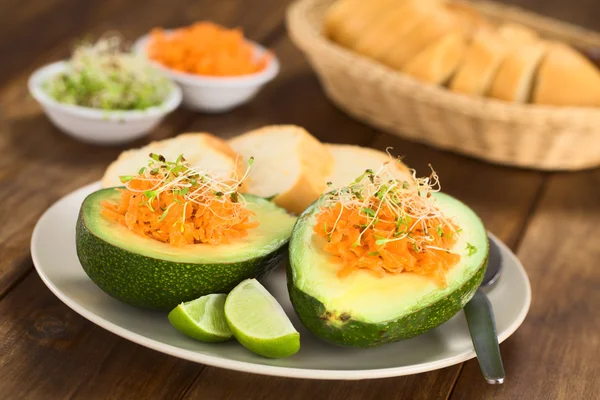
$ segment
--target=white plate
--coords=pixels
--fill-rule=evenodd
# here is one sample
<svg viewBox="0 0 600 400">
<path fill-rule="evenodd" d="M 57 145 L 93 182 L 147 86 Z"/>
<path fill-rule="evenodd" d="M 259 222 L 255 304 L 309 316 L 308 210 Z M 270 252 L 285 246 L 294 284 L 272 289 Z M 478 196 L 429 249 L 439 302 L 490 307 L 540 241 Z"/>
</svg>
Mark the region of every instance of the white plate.
<svg viewBox="0 0 600 400">
<path fill-rule="evenodd" d="M 100 188 L 100 183 L 94 183 L 69 194 L 49 208 L 38 222 L 32 237 L 31 252 L 38 274 L 54 294 L 76 312 L 98 325 L 122 337 L 152 349 L 184 359 L 212 366 L 253 373 L 300 378 L 325 379 L 366 379 L 408 375 L 442 368 L 462 362 L 475 356 L 466 322 L 462 311 L 443 325 L 418 337 L 372 349 L 358 349 L 339 347 L 322 342 L 305 329 L 295 316 L 287 295 L 284 269 L 280 268 L 264 280 L 264 284 L 280 302 L 301 334 L 301 351 L 288 359 L 273 360 L 254 355 L 233 340 L 225 343 L 209 344 L 198 342 L 183 336 L 170 326 L 165 313 L 143 311 L 121 303 L 105 294 L 87 277 L 77 258 L 75 244 L 75 225 L 79 208 L 84 198 L 90 193 Z M 504 261 L 503 273 L 494 287 L 487 293 L 494 308 L 499 338 L 502 342 L 518 328 L 526 316 L 531 300 L 530 284 L 523 266 L 506 246 L 494 238 L 498 242 Z"/>
</svg>

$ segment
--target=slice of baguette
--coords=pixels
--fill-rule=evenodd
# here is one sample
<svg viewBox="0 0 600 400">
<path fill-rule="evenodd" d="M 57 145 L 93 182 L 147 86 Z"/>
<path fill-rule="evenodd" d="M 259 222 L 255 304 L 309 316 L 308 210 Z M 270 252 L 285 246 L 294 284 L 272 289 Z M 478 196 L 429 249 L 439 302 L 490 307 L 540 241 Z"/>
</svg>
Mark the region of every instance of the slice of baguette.
<svg viewBox="0 0 600 400">
<path fill-rule="evenodd" d="M 406 0 L 392 5 L 388 11 L 384 13 L 370 29 L 366 30 L 353 46 L 354 50 L 369 57 L 376 59 L 381 59 L 419 23 L 426 18 L 432 6 L 439 3 L 439 0 Z"/>
<path fill-rule="evenodd" d="M 140 168 L 147 165 L 150 152 L 162 155 L 168 160 L 175 160 L 179 155 L 183 154 L 187 162 L 194 167 L 211 171 L 217 176 L 225 178 L 242 175 L 245 170 L 240 158 L 226 142 L 208 133 L 186 133 L 170 139 L 153 142 L 141 148 L 129 150 L 121 153 L 117 159 L 109 165 L 102 180 L 103 187 L 121 186 L 120 175 L 136 175 Z"/>
<path fill-rule="evenodd" d="M 402 68 L 402 72 L 410 75 L 421 81 L 434 84 L 441 84 L 447 81 L 455 72 L 467 49 L 467 40 L 461 29 L 457 29 L 454 33 L 449 34 L 443 37 L 428 47 L 411 60 Z"/>
<path fill-rule="evenodd" d="M 292 212 L 300 213 L 320 196 L 326 187 L 326 177 L 330 175 L 333 168 L 333 158 L 329 153 L 325 146 L 301 127 L 290 125 L 269 126 L 246 133 L 232 139 L 228 142 L 234 150 L 240 154 L 246 160 L 254 156 L 254 161 L 250 175 L 247 180 L 248 188 L 246 192 L 264 197 L 273 197 L 274 202 Z"/>
<path fill-rule="evenodd" d="M 402 71 L 424 82 L 441 85 L 447 83 L 456 72 L 464 57 L 470 41 L 477 30 L 484 29 L 492 29 L 493 25 L 473 7 L 467 4 L 450 2 L 443 4 L 444 9 L 454 16 L 458 20 L 451 32 L 443 36 L 420 52 L 403 66 Z"/>
<path fill-rule="evenodd" d="M 333 40 L 346 47 L 351 48 L 363 34 L 364 32 L 368 31 L 370 26 L 376 26 L 378 18 L 382 17 L 388 11 L 389 7 L 403 0 L 372 0 L 366 1 L 362 0 L 358 1 L 354 0 L 342 0 L 333 5 L 328 12 L 325 18 L 325 30 L 327 35 Z"/>
<path fill-rule="evenodd" d="M 415 57 L 421 51 L 444 36 L 450 33 L 462 25 L 463 19 L 458 17 L 441 5 L 433 3 L 428 9 L 428 16 L 418 23 L 403 37 L 396 40 L 393 47 L 380 61 L 394 69 L 401 70 L 405 64 Z"/>
<path fill-rule="evenodd" d="M 332 173 L 327 177 L 327 181 L 332 183 L 324 191 L 334 190 L 349 184 L 368 169 L 376 171 L 386 163 L 384 168 L 398 180 L 412 181 L 413 177 L 411 172 L 407 166 L 383 152 L 373 149 L 353 145 L 337 144 L 325 144 L 326 147 L 333 157 L 335 161 Z"/>
<path fill-rule="evenodd" d="M 463 3 L 448 2 L 444 4 L 445 9 L 451 12 L 461 20 L 461 24 L 468 36 L 470 37 L 476 30 L 484 28 L 490 29 L 493 28 L 493 24 L 476 9 L 469 4 Z"/>
<path fill-rule="evenodd" d="M 341 29 L 340 26 L 347 17 L 350 12 L 357 7 L 364 7 L 366 3 L 361 0 L 337 0 L 329 7 L 325 15 L 324 22 L 324 31 L 326 36 L 335 41 L 338 41 L 337 32 Z"/>
<path fill-rule="evenodd" d="M 500 66 L 498 71 L 493 81 L 488 96 L 510 102 L 525 103 L 529 101 L 536 71 L 547 49 L 547 43 L 541 40 L 538 40 L 518 45 L 510 51 L 505 59 Z"/>
<path fill-rule="evenodd" d="M 597 67 L 582 54 L 567 44 L 555 42 L 551 44 L 547 53 L 540 65 L 533 94 L 533 102 L 539 104 L 561 106 L 571 106 L 594 107 L 600 106 L 600 72 Z"/>
<path fill-rule="evenodd" d="M 475 34 L 472 41 L 467 50 L 463 60 L 449 86 L 452 91 L 473 95 L 481 96 L 487 93 L 500 66 L 510 48 L 506 40 L 494 30 L 486 29 L 480 29 Z"/>
<path fill-rule="evenodd" d="M 504 38 L 511 44 L 517 45 L 525 43 L 537 42 L 539 40 L 539 36 L 536 31 L 525 26 L 520 24 L 508 22 L 502 24 L 498 29 L 498 33 Z"/>
</svg>

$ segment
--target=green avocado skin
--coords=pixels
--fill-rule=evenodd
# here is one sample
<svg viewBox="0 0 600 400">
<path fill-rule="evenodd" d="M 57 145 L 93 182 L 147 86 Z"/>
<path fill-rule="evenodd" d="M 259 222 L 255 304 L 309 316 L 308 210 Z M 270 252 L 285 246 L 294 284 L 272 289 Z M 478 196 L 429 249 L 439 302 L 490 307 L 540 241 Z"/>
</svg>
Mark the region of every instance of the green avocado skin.
<svg viewBox="0 0 600 400">
<path fill-rule="evenodd" d="M 210 293 L 227 293 L 243 280 L 250 278 L 259 278 L 271 272 L 283 258 L 288 248 L 284 242 L 281 247 L 265 256 L 241 262 L 224 264 L 207 264 L 179 263 L 161 260 L 130 252 L 108 243 L 94 235 L 85 224 L 82 208 L 79 215 L 76 227 L 76 244 L 77 254 L 84 270 L 93 282 L 109 295 L 125 303 L 141 308 L 157 310 L 171 310 L 182 302 L 189 301 Z"/>
<path fill-rule="evenodd" d="M 340 314 L 335 310 L 328 310 L 321 302 L 297 288 L 293 283 L 291 267 L 287 268 L 287 281 L 290 298 L 294 308 L 302 323 L 314 334 L 324 340 L 334 343 L 348 346 L 364 348 L 373 347 L 414 337 L 438 326 L 447 321 L 465 306 L 475 293 L 482 281 L 487 265 L 487 259 L 472 277 L 467 282 L 447 296 L 428 306 L 400 318 L 379 323 L 370 323 L 354 320 L 350 314 Z"/>
</svg>

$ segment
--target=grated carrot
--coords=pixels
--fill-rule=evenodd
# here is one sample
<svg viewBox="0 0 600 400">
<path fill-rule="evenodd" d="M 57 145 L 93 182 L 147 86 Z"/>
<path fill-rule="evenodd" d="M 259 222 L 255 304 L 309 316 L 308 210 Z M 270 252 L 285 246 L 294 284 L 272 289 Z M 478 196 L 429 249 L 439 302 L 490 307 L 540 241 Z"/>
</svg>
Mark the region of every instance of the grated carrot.
<svg viewBox="0 0 600 400">
<path fill-rule="evenodd" d="M 358 270 L 364 269 L 382 278 L 389 274 L 411 272 L 431 277 L 441 286 L 447 286 L 446 273 L 461 260 L 459 255 L 449 251 L 456 242 L 458 228 L 436 208 L 428 192 L 431 188 L 429 178 L 419 180 L 415 177 L 414 183 L 400 182 L 385 174 L 383 167 L 378 173 L 368 170 L 352 184 L 324 197 L 313 232 L 327 240 L 323 250 L 332 255 L 332 259 L 341 266 L 337 273 L 340 278 L 346 277 Z M 437 183 L 437 177 L 434 172 L 434 179 Z"/>
<path fill-rule="evenodd" d="M 150 58 L 170 68 L 183 72 L 201 75 L 214 76 L 235 76 L 251 74 L 263 70 L 269 62 L 270 55 L 266 54 L 257 58 L 253 46 L 246 41 L 240 29 L 228 29 L 210 22 L 198 22 L 190 26 L 173 30 L 168 33 L 158 27 L 151 31 L 148 53 Z"/>
<path fill-rule="evenodd" d="M 403 239 L 380 245 L 376 244 L 378 237 L 392 237 L 396 231 L 396 224 L 395 219 L 386 207 L 381 213 L 379 220 L 370 227 L 368 234 L 363 235 L 359 246 L 353 246 L 361 232 L 368 223 L 368 216 L 355 209 L 343 208 L 339 203 L 331 209 L 324 209 L 317 215 L 317 223 L 314 228 L 315 232 L 328 240 L 323 249 L 334 256 L 334 260 L 341 263 L 342 267 L 338 272 L 338 276 L 342 278 L 349 275 L 358 269 L 366 269 L 380 277 L 384 277 L 386 273 L 395 274 L 403 272 L 412 272 L 433 277 L 440 284 L 445 285 L 445 273 L 460 260 L 460 255 L 441 250 L 434 250 L 416 251 L 413 245 L 413 241 L 407 237 Z M 443 227 L 443 237 L 432 235 L 432 246 L 449 249 L 455 241 L 451 230 L 447 227 Z M 419 223 L 409 231 L 412 237 L 423 236 L 423 227 Z M 435 231 L 441 221 L 430 220 L 427 224 L 428 229 Z M 334 225 L 341 212 L 340 217 L 335 230 L 330 233 L 325 229 Z"/>
<path fill-rule="evenodd" d="M 247 236 L 248 230 L 258 226 L 258 222 L 249 220 L 255 213 L 245 207 L 242 196 L 236 190 L 242 180 L 230 184 L 216 181 L 204 173 L 200 173 L 179 162 L 171 163 L 150 161 L 148 168 L 143 167 L 137 177 L 121 177 L 126 184 L 126 188 L 118 189 L 121 193 L 118 203 L 106 201 L 102 203 L 102 215 L 121 224 L 137 234 L 179 247 L 188 244 L 206 243 L 214 245 L 228 243 L 235 239 Z M 233 187 L 229 192 L 222 188 Z"/>
</svg>

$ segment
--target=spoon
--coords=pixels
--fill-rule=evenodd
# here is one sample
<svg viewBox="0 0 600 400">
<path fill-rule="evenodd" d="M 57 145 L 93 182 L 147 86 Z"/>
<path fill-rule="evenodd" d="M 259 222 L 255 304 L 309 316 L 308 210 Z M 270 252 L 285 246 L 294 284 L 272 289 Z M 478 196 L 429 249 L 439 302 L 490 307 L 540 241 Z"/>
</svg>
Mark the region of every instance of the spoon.
<svg viewBox="0 0 600 400">
<path fill-rule="evenodd" d="M 480 286 L 473 297 L 466 305 L 464 309 L 472 340 L 480 367 L 486 381 L 490 384 L 503 384 L 505 375 L 500 352 L 493 311 L 492 307 L 487 297 L 480 288 L 489 286 L 495 283 L 499 276 L 502 268 L 502 258 L 500 250 L 498 246 L 492 238 L 489 238 L 490 249 L 488 259 L 488 265 L 484 277 Z"/>
</svg>

